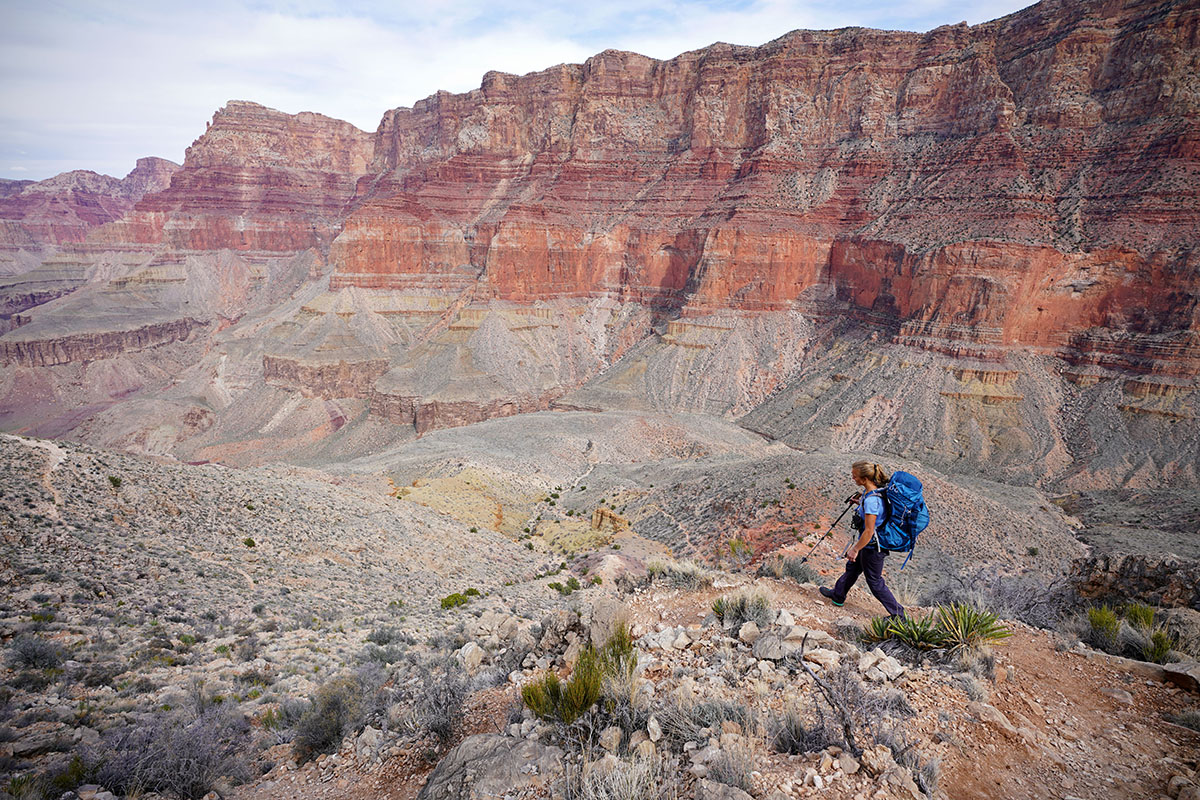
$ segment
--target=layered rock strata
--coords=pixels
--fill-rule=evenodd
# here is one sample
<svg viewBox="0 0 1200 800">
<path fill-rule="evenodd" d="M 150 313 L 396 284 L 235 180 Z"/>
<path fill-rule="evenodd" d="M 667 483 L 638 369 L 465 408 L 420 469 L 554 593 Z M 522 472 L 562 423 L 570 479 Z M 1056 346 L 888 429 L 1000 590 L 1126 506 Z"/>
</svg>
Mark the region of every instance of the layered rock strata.
<svg viewBox="0 0 1200 800">
<path fill-rule="evenodd" d="M 815 289 L 830 286 L 858 317 L 890 328 L 899 342 L 971 357 L 1000 358 L 1012 347 L 1050 351 L 1078 364 L 1193 377 L 1200 368 L 1195 243 L 1200 224 L 1195 171 L 1200 137 L 1194 7 L 1183 3 L 1100 4 L 1050 1 L 986 25 L 946 27 L 924 34 L 871 31 L 794 32 L 759 48 L 717 45 L 663 62 L 619 51 L 522 77 L 489 72 L 480 89 L 460 96 L 443 93 L 385 116 L 376 137 L 373 171 L 383 177 L 332 245 L 333 286 L 397 287 L 449 278 L 467 265 L 482 273 L 500 297 L 523 302 L 550 297 L 612 295 L 688 313 L 717 309 L 764 310 L 791 308 Z"/>
<path fill-rule="evenodd" d="M 663 62 L 616 50 L 522 77 L 490 72 L 475 92 L 439 94 L 386 114 L 374 135 L 315 113 L 290 115 L 238 100 L 221 109 L 165 187 L 147 179 L 143 196 L 117 219 L 96 224 L 0 287 L 0 356 L 27 365 L 95 358 L 79 337 L 110 334 L 138 343 L 146 326 L 204 325 L 212 358 L 250 381 L 315 399 L 364 402 L 377 417 L 424 430 L 547 407 L 685 410 L 745 417 L 757 430 L 795 442 L 851 447 L 868 440 L 920 457 L 987 461 L 1042 475 L 1065 474 L 1073 460 L 1096 461 L 1113 480 L 1150 480 L 1200 447 L 1176 429 L 1194 416 L 1200 357 L 1200 283 L 1194 245 L 1200 231 L 1197 8 L 1184 2 L 1046 2 L 982 26 L 947 26 L 924 34 L 864 30 L 796 31 L 758 48 L 719 44 Z M 220 403 L 195 413 L 222 413 L 239 402 L 207 361 L 194 369 Z M 1124 440 L 1166 448 L 1150 465 L 1118 454 Z M 833 357 L 840 336 L 850 336 L 853 354 L 883 368 L 860 370 Z M 28 195 L 35 185 L 0 185 L 0 205 Z M 13 242 L 41 235 L 0 214 Z M 93 296 L 105 299 L 103 320 L 90 311 Z"/>
</svg>

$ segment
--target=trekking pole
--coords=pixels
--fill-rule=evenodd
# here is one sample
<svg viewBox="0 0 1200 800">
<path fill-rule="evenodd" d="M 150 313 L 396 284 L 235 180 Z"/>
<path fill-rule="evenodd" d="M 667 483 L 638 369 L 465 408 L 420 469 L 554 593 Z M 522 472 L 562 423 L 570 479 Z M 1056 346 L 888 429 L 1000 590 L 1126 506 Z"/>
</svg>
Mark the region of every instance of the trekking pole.
<svg viewBox="0 0 1200 800">
<path fill-rule="evenodd" d="M 833 531 L 844 515 L 852 508 L 856 502 L 856 496 L 852 496 L 846 499 L 847 506 L 827 531 L 813 546 L 808 553 L 801 559 L 801 563 L 805 563 L 816 549 Z"/>
</svg>

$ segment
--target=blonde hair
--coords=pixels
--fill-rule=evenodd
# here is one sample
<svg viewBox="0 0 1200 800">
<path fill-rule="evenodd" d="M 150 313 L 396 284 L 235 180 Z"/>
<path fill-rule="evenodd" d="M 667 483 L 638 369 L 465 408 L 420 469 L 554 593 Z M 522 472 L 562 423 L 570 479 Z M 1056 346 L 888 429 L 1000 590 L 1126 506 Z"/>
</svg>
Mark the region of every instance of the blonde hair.
<svg viewBox="0 0 1200 800">
<path fill-rule="evenodd" d="M 890 474 L 883 469 L 879 464 L 863 460 L 852 464 L 852 473 L 857 477 L 872 481 L 877 486 L 882 486 L 886 484 L 890 478 Z"/>
</svg>

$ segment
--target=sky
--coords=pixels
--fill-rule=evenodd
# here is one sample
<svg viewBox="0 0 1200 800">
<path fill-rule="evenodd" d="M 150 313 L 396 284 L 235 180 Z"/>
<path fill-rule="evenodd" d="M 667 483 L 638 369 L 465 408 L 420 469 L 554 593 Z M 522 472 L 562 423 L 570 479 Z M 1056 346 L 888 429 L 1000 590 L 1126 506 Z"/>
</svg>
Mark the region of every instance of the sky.
<svg viewBox="0 0 1200 800">
<path fill-rule="evenodd" d="M 861 0 L 575 0 L 392 0 L 191 0 L 0 0 L 0 178 L 40 180 L 71 169 L 86 169 L 123 178 L 141 156 L 158 156 L 182 163 L 185 148 L 203 133 L 214 112 L 231 99 L 250 100 L 291 113 L 313 111 L 349 121 L 364 130 L 374 131 L 385 110 L 408 105 L 439 90 L 462 92 L 478 87 L 484 73 L 491 70 L 522 74 L 566 62 L 578 62 L 611 47 L 665 59 L 718 41 L 757 46 L 798 28 L 825 29 L 853 26 L 919 31 L 964 21 L 975 25 L 1027 6 L 1032 0 L 985 0 L 981 2 Z"/>
</svg>

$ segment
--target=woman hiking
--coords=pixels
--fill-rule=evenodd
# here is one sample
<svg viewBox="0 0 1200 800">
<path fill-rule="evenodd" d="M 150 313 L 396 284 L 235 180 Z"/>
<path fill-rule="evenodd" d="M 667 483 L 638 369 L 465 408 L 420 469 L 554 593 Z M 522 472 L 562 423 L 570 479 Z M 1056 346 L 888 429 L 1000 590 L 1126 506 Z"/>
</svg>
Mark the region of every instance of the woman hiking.
<svg viewBox="0 0 1200 800">
<path fill-rule="evenodd" d="M 832 589 L 822 586 L 819 590 L 821 594 L 832 601 L 835 606 L 842 606 L 847 594 L 861 574 L 865 574 L 867 584 L 871 592 L 892 618 L 903 618 L 904 610 L 887 587 L 882 574 L 885 559 L 889 551 L 881 549 L 876 538 L 876 521 L 885 513 L 880 490 L 888 481 L 890 476 L 878 464 L 866 461 L 858 461 L 853 464 L 851 470 L 854 481 L 862 490 L 853 526 L 862 533 L 846 552 L 847 563 L 843 574 Z"/>
</svg>

